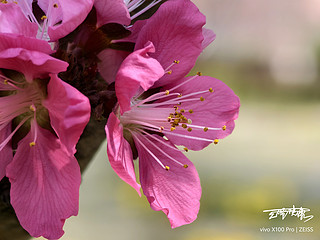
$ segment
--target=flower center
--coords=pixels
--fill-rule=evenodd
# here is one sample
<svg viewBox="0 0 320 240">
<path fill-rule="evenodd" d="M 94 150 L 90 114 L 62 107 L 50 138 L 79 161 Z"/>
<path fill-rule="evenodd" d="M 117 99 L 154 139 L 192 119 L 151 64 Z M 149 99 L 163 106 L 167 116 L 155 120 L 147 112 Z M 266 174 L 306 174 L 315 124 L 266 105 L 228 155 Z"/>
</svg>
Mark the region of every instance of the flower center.
<svg viewBox="0 0 320 240">
<path fill-rule="evenodd" d="M 165 145 L 178 151 L 188 151 L 187 146 L 180 150 L 154 136 L 154 134 L 162 136 L 166 139 L 170 139 L 170 136 L 174 136 L 187 139 L 185 140 L 203 141 L 217 144 L 219 139 L 211 139 L 210 137 L 206 137 L 206 133 L 213 131 L 226 131 L 226 126 L 217 127 L 219 128 L 195 124 L 192 120 L 194 118 L 199 118 L 198 113 L 192 109 L 187 109 L 182 106 L 190 106 L 190 102 L 194 107 L 194 103 L 201 105 L 209 94 L 214 94 L 214 89 L 211 88 L 184 94 L 178 91 L 180 87 L 192 81 L 199 81 L 198 77 L 202 75 L 199 73 L 195 76 L 191 77 L 179 84 L 167 90 L 156 93 L 151 95 L 145 99 L 141 99 L 143 93 L 133 98 L 131 102 L 131 109 L 128 111 L 123 113 L 119 118 L 124 130 L 130 133 L 135 140 L 150 153 L 150 154 L 164 169 L 169 170 L 169 167 L 161 163 L 160 159 L 155 156 L 143 143 L 141 137 L 148 141 L 154 140 L 160 142 Z M 172 73 L 171 67 L 175 64 L 178 64 L 180 61 L 174 61 L 166 70 L 167 75 Z M 184 166 L 186 165 L 169 156 L 166 156 L 180 165 Z M 202 131 L 203 135 L 199 138 L 199 134 L 192 134 L 191 131 Z M 166 154 L 162 150 L 161 153 Z"/>
<path fill-rule="evenodd" d="M 43 79 L 36 79 L 29 83 L 25 80 L 23 75 L 17 72 L 9 70 L 8 72 L 11 77 L 5 75 L 0 72 L 0 131 L 12 123 L 12 132 L 0 145 L 0 151 L 8 143 L 17 132 L 19 129 L 22 136 L 17 136 L 17 141 L 21 140 L 30 129 L 31 122 L 36 121 L 41 126 L 45 128 L 49 128 L 48 126 L 50 121 L 47 109 L 42 105 L 42 101 L 46 96 L 46 86 L 49 80 Z M 35 131 L 33 143 L 32 141 L 29 146 L 34 146 L 37 138 L 37 134 Z"/>
</svg>

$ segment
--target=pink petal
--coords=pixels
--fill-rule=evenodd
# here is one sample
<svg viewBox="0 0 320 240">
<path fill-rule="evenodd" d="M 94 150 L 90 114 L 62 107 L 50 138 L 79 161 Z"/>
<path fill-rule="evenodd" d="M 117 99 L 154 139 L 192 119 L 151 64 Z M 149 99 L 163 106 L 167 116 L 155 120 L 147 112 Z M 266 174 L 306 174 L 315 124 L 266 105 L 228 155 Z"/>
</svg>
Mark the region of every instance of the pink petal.
<svg viewBox="0 0 320 240">
<path fill-rule="evenodd" d="M 99 73 L 104 79 L 109 84 L 115 81 L 116 75 L 123 61 L 129 54 L 128 52 L 115 50 L 111 49 L 108 49 L 104 50 L 98 54 L 98 58 L 101 60 L 98 64 Z"/>
<path fill-rule="evenodd" d="M 203 128 L 199 129 L 193 128 L 191 132 L 189 132 L 185 129 L 175 128 L 174 133 L 190 136 L 214 140 L 215 139 L 221 139 L 231 134 L 234 128 L 234 120 L 237 119 L 240 105 L 239 99 L 229 87 L 218 79 L 206 76 L 201 76 L 188 83 L 185 84 L 173 91 L 175 92 L 182 93 L 182 96 L 199 91 L 208 90 L 208 92 L 198 95 L 199 101 L 183 102 L 180 108 L 185 110 L 184 116 L 192 120 L 192 124 L 206 127 L 221 128 L 225 125 L 227 130 L 210 130 L 204 132 Z M 167 134 L 170 141 L 176 145 L 183 145 L 192 150 L 200 150 L 209 145 L 210 142 L 185 138 Z M 190 78 L 190 77 L 177 81 L 177 84 Z M 205 100 L 200 102 L 200 96 L 203 96 Z M 212 88 L 214 92 L 210 93 L 208 88 Z M 194 110 L 192 114 L 187 111 L 190 109 Z M 192 98 L 198 98 L 196 96 Z"/>
<path fill-rule="evenodd" d="M 135 189 L 141 197 L 140 189 L 140 185 L 136 182 L 136 178 L 134 168 L 132 152 L 130 145 L 127 141 L 123 136 L 123 129 L 118 118 L 117 118 L 113 112 L 109 116 L 108 122 L 105 129 L 107 137 L 107 150 L 109 161 L 112 167 L 121 179 L 127 183 Z"/>
<path fill-rule="evenodd" d="M 202 27 L 205 23 L 205 16 L 199 12 L 198 8 L 189 0 L 178 0 L 174 1 L 168 1 L 161 5 L 157 12 L 148 20 L 142 29 L 137 39 L 135 49 L 141 49 L 149 40 L 153 43 L 156 49 L 155 53 L 150 53 L 150 56 L 158 60 L 163 67 L 165 69 L 176 60 L 180 60 L 180 63 L 172 67 L 172 74 L 168 74 L 155 83 L 154 87 L 160 86 L 176 80 L 185 76 L 195 64 L 197 58 L 202 51 L 202 44 L 203 40 Z"/>
<path fill-rule="evenodd" d="M 173 228 L 193 222 L 197 217 L 200 205 L 201 190 L 200 181 L 196 170 L 193 164 L 179 151 L 173 149 L 163 144 L 164 143 L 174 147 L 171 143 L 156 135 L 153 136 L 160 141 L 155 140 L 148 136 L 149 141 L 144 137 L 138 135 L 135 139 L 136 146 L 139 154 L 139 164 L 140 180 L 143 191 L 147 198 L 152 209 L 158 211 L 162 210 L 167 216 Z M 142 145 L 143 143 L 164 165 L 170 167 L 169 171 L 164 170 Z M 187 164 L 189 168 L 185 168 L 172 160 L 165 154 L 169 155 L 183 164 Z M 156 146 L 162 150 L 160 152 L 155 146 Z"/>
<path fill-rule="evenodd" d="M 18 71 L 24 74 L 28 82 L 30 82 L 35 78 L 47 78 L 49 73 L 58 73 L 66 70 L 68 65 L 66 62 L 56 59 L 46 54 L 39 52 L 35 51 L 31 51 L 21 48 L 11 48 L 0 52 L 0 68 L 10 69 Z"/>
<path fill-rule="evenodd" d="M 203 35 L 204 39 L 202 43 L 202 49 L 204 49 L 214 41 L 216 37 L 216 35 L 212 30 L 205 28 L 203 28 Z"/>
<path fill-rule="evenodd" d="M 97 23 L 98 27 L 105 24 L 110 23 L 117 23 L 125 25 L 129 25 L 131 21 L 129 12 L 123 0 L 95 0 L 94 5 L 96 9 L 97 13 Z"/>
<path fill-rule="evenodd" d="M 59 138 L 69 151 L 74 154 L 76 151 L 75 147 L 84 129 L 90 118 L 90 114 L 91 110 L 90 105 L 88 98 L 81 93 L 76 89 L 71 86 L 60 79 L 53 73 L 47 88 L 48 93 L 48 97 L 42 104 L 48 109 L 50 118 L 51 124 L 53 128 L 56 132 Z"/>
<path fill-rule="evenodd" d="M 8 143 L 0 152 L 0 181 L 6 174 L 6 169 L 7 165 L 11 162 L 13 158 L 13 154 L 11 145 L 10 144 L 11 142 Z M 1 126 L 0 135 L 0 143 L 1 143 L 10 135 L 11 131 L 11 124 L 6 125 L 5 127 Z"/>
<path fill-rule="evenodd" d="M 7 33 L 4 33 L 0 34 L 0 51 L 2 51 L 11 48 L 22 48 L 27 50 L 36 51 L 42 52 L 48 54 L 52 54 L 53 52 L 50 46 L 47 41 L 41 40 L 35 38 L 31 38 L 20 35 L 13 34 Z"/>
<path fill-rule="evenodd" d="M 162 67 L 157 60 L 150 57 L 148 54 L 155 51 L 153 44 L 150 42 L 148 42 L 145 47 L 139 50 L 135 51 L 126 58 L 123 62 L 120 68 L 116 77 L 115 85 L 116 93 L 121 110 L 121 114 L 126 111 L 130 110 L 130 101 L 132 97 L 136 94 L 140 87 L 145 91 L 151 87 L 154 83 L 156 81 L 163 76 L 164 72 Z"/>
<path fill-rule="evenodd" d="M 49 26 L 48 32 L 50 37 L 50 41 L 56 41 L 72 32 L 75 29 L 83 22 L 92 8 L 93 4 L 93 0 L 57 0 L 53 1 L 47 0 L 39 0 L 38 3 L 40 7 L 46 14 L 48 16 Z M 56 3 L 58 7 L 52 6 Z M 61 21 L 61 24 L 57 24 L 57 23 Z"/>
<path fill-rule="evenodd" d="M 22 227 L 29 232 L 31 236 L 36 237 L 43 236 L 49 239 L 58 239 L 65 233 L 62 229 L 65 220 L 73 215 L 77 215 L 78 210 L 79 188 L 81 180 L 80 169 L 76 160 L 73 155 L 70 155 L 57 138 L 50 132 L 36 125 L 32 124 L 32 128 L 28 135 L 19 142 L 17 150 L 13 160 L 7 167 L 7 175 L 11 183 L 11 203 Z M 32 147 L 28 146 L 30 142 L 34 141 L 34 136 L 36 130 L 37 132 L 37 138 L 36 145 Z"/>
<path fill-rule="evenodd" d="M 22 35 L 26 37 L 34 37 L 34 39 L 37 35 L 38 27 L 36 23 L 31 23 L 25 16 L 18 5 L 19 4 L 10 3 L 6 3 L 8 4 L 0 4 L 0 32 L 3 33 L 13 33 L 18 35 Z"/>
</svg>

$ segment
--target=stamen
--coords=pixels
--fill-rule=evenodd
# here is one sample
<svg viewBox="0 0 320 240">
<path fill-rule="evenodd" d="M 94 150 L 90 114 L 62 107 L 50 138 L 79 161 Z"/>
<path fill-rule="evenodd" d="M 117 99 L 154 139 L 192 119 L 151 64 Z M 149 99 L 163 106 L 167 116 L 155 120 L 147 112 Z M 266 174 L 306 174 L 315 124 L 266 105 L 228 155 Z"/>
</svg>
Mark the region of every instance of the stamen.
<svg viewBox="0 0 320 240">
<path fill-rule="evenodd" d="M 131 15 L 131 20 L 135 19 L 136 18 L 150 9 L 154 6 L 161 2 L 162 0 L 155 0 L 152 2 L 147 6 L 132 16 Z M 140 5 L 135 6 L 135 8 L 134 9 L 130 9 L 129 12 L 131 12 L 142 4 L 145 1 L 140 1 L 142 2 L 138 4 Z"/>
<path fill-rule="evenodd" d="M 186 164 L 185 163 L 184 168 L 188 168 L 188 165 Z"/>
<path fill-rule="evenodd" d="M 10 86 L 11 87 L 15 90 L 22 90 L 22 88 L 16 86 L 16 84 L 20 84 L 21 86 L 21 83 L 19 83 L 7 78 L 6 77 L 3 81 L 3 84 L 6 85 Z M 1 75 L 0 75 L 0 77 L 5 77 Z M 0 90 L 1 92 L 1 88 Z"/>
<path fill-rule="evenodd" d="M 170 167 L 169 166 L 165 166 L 165 170 L 169 171 Z"/>
<path fill-rule="evenodd" d="M 199 75 L 195 75 L 197 76 L 194 76 L 185 81 L 184 81 L 181 83 L 170 89 L 169 90 L 170 92 L 174 90 L 187 83 L 197 78 Z"/>
<path fill-rule="evenodd" d="M 167 96 L 173 96 L 174 94 L 180 99 L 173 99 L 169 100 L 159 103 L 153 103 L 146 105 L 147 107 L 156 106 L 167 105 L 180 103 L 185 102 L 194 101 L 198 101 L 199 99 L 199 98 L 188 98 L 192 96 L 201 94 L 206 93 L 209 91 L 207 90 L 203 90 L 205 91 L 200 91 L 191 93 L 184 95 L 183 95 L 180 93 L 172 93 Z M 204 101 L 205 99 L 201 95 L 200 100 L 200 101 Z M 168 90 L 166 91 L 172 91 L 172 89 Z"/>
<path fill-rule="evenodd" d="M 129 130 L 132 134 L 133 137 L 134 135 L 134 139 L 139 142 L 140 145 L 154 158 L 163 169 L 167 169 L 166 168 L 158 158 L 145 146 L 139 138 L 140 137 L 142 136 L 135 133 L 134 132 Z"/>
<path fill-rule="evenodd" d="M 30 116 L 26 117 L 25 117 L 18 125 L 11 133 L 0 145 L 0 151 L 2 151 L 2 150 L 7 144 L 11 139 L 13 136 L 24 123 L 32 117 Z"/>
<path fill-rule="evenodd" d="M 0 73 L 0 78 L 3 78 L 4 79 L 4 83 L 7 84 L 7 82 L 10 82 L 16 85 L 23 84 L 25 83 L 23 83 L 17 82 L 13 80 L 8 78 L 5 76 L 1 74 Z"/>
<path fill-rule="evenodd" d="M 58 4 L 56 3 L 54 4 L 53 5 L 54 8 L 58 8 Z"/>
<path fill-rule="evenodd" d="M 29 109 L 33 112 L 37 111 L 36 110 L 35 106 L 33 104 L 31 105 L 30 105 Z"/>
<path fill-rule="evenodd" d="M 184 147 L 185 152 L 188 152 L 190 150 L 186 147 Z"/>
<path fill-rule="evenodd" d="M 223 128 L 217 128 L 207 127 L 196 125 L 194 125 L 188 124 L 188 127 L 190 127 L 198 129 L 203 129 L 203 131 L 207 132 L 209 130 L 213 130 L 218 131 L 216 130 L 220 131 L 218 130 L 223 130 Z"/>
<path fill-rule="evenodd" d="M 30 142 L 29 145 L 31 147 L 35 146 L 37 144 L 34 142 Z"/>
<path fill-rule="evenodd" d="M 151 134 L 150 134 L 147 132 L 141 129 L 136 129 L 140 132 L 146 135 L 159 142 L 167 147 L 172 148 L 170 149 L 180 152 L 182 151 L 180 150 L 175 147 L 174 147 L 167 143 L 162 141 L 158 138 Z M 165 139 L 166 141 L 169 139 Z"/>
<path fill-rule="evenodd" d="M 174 60 L 173 63 L 170 64 L 165 70 L 166 73 L 170 68 L 176 64 L 179 64 L 181 62 L 178 60 Z M 173 71 L 171 70 L 170 70 L 171 72 Z"/>
<path fill-rule="evenodd" d="M 175 159 L 167 153 L 161 149 L 161 148 L 154 144 L 153 143 L 151 140 L 144 136 L 143 136 L 150 144 L 163 154 L 170 159 L 181 166 L 185 166 L 177 160 Z M 178 148 L 177 150 L 179 151 Z"/>
<path fill-rule="evenodd" d="M 214 144 L 218 144 L 219 140 L 217 139 L 216 138 L 213 142 Z"/>
<path fill-rule="evenodd" d="M 210 142 L 211 144 L 212 140 L 213 139 L 210 139 L 198 137 L 188 135 L 180 134 L 178 133 L 165 130 L 162 132 L 165 134 L 177 136 L 190 139 L 196 140 Z M 146 127 L 145 128 L 145 129 L 154 130 L 154 129 Z"/>
<path fill-rule="evenodd" d="M 227 127 L 224 125 L 222 128 L 223 131 L 225 131 Z"/>
<path fill-rule="evenodd" d="M 137 107 L 139 106 L 143 107 L 143 104 L 147 102 L 154 101 L 165 98 L 173 96 L 177 96 L 180 94 L 178 93 L 171 93 L 167 90 L 164 92 L 160 92 L 152 95 L 145 99 L 141 101 L 138 101 L 138 103 L 133 105 L 132 107 Z M 140 97 L 139 95 L 137 98 L 136 96 L 136 99 Z M 145 105 L 148 106 L 149 106 L 149 104 Z"/>
<path fill-rule="evenodd" d="M 25 11 L 22 11 L 27 19 L 37 24 L 39 29 L 41 29 L 41 27 L 39 23 L 35 17 L 32 10 L 29 5 L 29 3 L 28 3 L 24 0 L 19 2 L 24 6 L 21 6 L 21 9 L 26 9 L 26 13 Z"/>
</svg>

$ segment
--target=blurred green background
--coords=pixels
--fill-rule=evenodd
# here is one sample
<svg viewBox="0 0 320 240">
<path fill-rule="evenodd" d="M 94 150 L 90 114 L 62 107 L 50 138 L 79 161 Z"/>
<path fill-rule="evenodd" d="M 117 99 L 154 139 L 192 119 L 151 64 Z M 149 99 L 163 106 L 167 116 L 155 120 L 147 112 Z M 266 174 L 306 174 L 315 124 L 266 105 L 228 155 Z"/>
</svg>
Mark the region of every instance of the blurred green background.
<svg viewBox="0 0 320 240">
<path fill-rule="evenodd" d="M 241 99 L 241 108 L 234 133 L 216 145 L 199 152 L 191 152 L 187 154 L 197 167 L 201 180 L 203 190 L 200 213 L 195 223 L 172 230 L 164 213 L 151 210 L 145 197 L 139 198 L 135 191 L 120 180 L 112 170 L 107 160 L 105 143 L 83 176 L 83 181 L 80 192 L 80 214 L 66 221 L 64 240 L 107 239 L 125 240 L 129 239 L 146 240 L 203 240 L 300 239 L 320 239 L 320 158 L 319 154 L 320 128 L 320 0 L 279 0 L 275 1 L 259 0 L 194 0 L 196 4 L 207 17 L 207 27 L 213 29 L 217 35 L 215 42 L 207 48 L 200 58 L 192 73 L 200 71 L 205 75 L 213 76 L 227 83 Z M 313 219 L 305 223 L 297 218 L 288 216 L 285 220 L 277 219 L 268 220 L 268 214 L 262 210 L 294 206 L 311 208 L 309 215 L 314 215 Z M 263 233 L 259 230 L 263 227 L 313 227 L 313 233 Z"/>
</svg>

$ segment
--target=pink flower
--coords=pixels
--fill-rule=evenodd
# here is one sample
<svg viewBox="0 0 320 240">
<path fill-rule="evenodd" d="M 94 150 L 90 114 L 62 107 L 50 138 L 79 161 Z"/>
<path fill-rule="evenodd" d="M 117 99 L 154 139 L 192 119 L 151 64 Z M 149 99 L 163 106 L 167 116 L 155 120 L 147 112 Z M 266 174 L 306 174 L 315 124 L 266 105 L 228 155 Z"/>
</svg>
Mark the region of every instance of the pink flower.
<svg viewBox="0 0 320 240">
<path fill-rule="evenodd" d="M 0 2 L 1 20 L 0 32 L 5 32 L 16 33 L 31 37 L 36 37 L 40 39 L 49 40 L 52 42 L 64 37 L 78 27 L 83 21 L 85 19 L 92 8 L 93 4 L 93 0 L 70 0 L 66 1 L 60 0 L 38 0 L 37 3 L 39 9 L 45 13 L 40 19 L 37 19 L 32 9 L 34 4 L 35 4 L 33 0 L 8 0 L 1 3 Z"/>
<path fill-rule="evenodd" d="M 112 167 L 118 175 L 140 193 L 140 186 L 136 181 L 133 160 L 136 148 L 139 159 L 139 172 L 141 186 L 152 208 L 157 211 L 162 210 L 168 217 L 173 228 L 192 222 L 196 219 L 199 208 L 199 202 L 201 195 L 201 188 L 199 178 L 194 166 L 184 155 L 181 151 L 200 150 L 212 143 L 216 143 L 231 133 L 234 127 L 234 120 L 238 117 L 239 105 L 239 100 L 232 90 L 219 80 L 210 77 L 197 75 L 192 77 L 185 77 L 192 67 L 202 50 L 208 43 L 204 41 L 202 26 L 205 22 L 205 18 L 189 0 L 177 0 L 164 3 L 152 18 L 146 20 L 140 28 L 136 43 L 135 51 L 126 58 L 122 64 L 117 75 L 115 85 L 117 98 L 119 103 L 109 117 L 106 128 L 108 147 L 108 156 Z M 183 150 L 179 149 L 174 145 L 183 145 Z M 210 34 L 212 40 L 214 35 Z"/>
<path fill-rule="evenodd" d="M 22 226 L 34 237 L 43 236 L 50 239 L 58 239 L 64 234 L 62 229 L 65 219 L 73 215 L 77 215 L 78 209 L 79 188 L 81 177 L 79 166 L 74 156 L 76 144 L 90 116 L 90 107 L 88 99 L 75 89 L 57 77 L 57 73 L 66 70 L 68 64 L 43 53 L 51 50 L 47 43 L 43 45 L 41 40 L 26 38 L 15 39 L 10 35 L 0 34 L 1 41 L 0 48 L 0 90 L 1 94 L 0 101 L 0 180 L 6 175 L 11 183 L 11 203 Z M 40 51 L 36 51 L 36 46 L 40 47 Z"/>
</svg>

